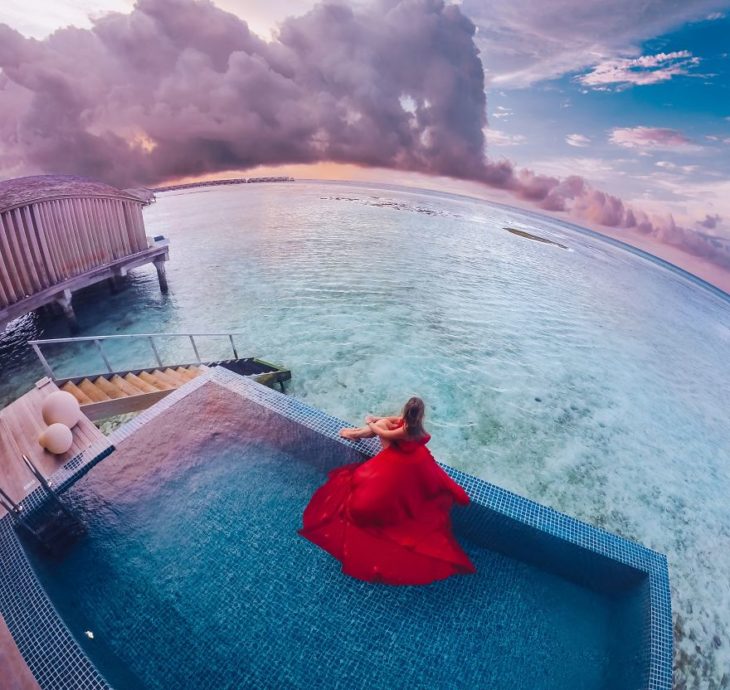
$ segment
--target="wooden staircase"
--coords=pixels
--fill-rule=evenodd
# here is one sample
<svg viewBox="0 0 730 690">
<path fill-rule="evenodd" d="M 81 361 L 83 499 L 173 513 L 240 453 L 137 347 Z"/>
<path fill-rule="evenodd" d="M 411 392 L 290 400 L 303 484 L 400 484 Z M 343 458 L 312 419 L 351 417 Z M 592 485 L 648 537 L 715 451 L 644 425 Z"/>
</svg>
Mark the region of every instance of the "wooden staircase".
<svg viewBox="0 0 730 690">
<path fill-rule="evenodd" d="M 284 382 L 291 380 L 291 371 L 283 367 L 255 357 L 240 357 L 234 338 L 235 333 L 146 333 L 80 337 L 29 341 L 49 379 L 61 389 L 70 393 L 79 401 L 82 411 L 89 420 L 94 421 L 122 414 L 143 410 L 213 367 L 222 367 L 271 387 L 278 386 L 284 392 Z M 89 362 L 95 362 L 100 357 L 106 370 L 59 379 L 42 351 L 45 346 L 93 347 Z M 135 358 L 139 355 L 140 342 L 148 348 L 154 365 L 139 369 L 121 368 L 120 363 L 128 347 L 137 346 Z M 165 362 L 163 346 L 169 349 L 170 342 L 182 344 L 181 351 L 188 350 L 187 354 L 179 354 L 176 363 Z M 205 358 L 201 354 L 201 339 L 209 340 L 218 338 L 217 357 Z M 104 345 L 116 344 L 114 357 L 110 356 Z M 220 338 L 232 357 L 225 354 L 221 359 Z M 191 349 L 194 359 L 192 364 L 189 358 Z M 75 357 L 79 354 L 76 348 Z"/>
<path fill-rule="evenodd" d="M 61 390 L 69 392 L 78 400 L 85 415 L 92 421 L 119 414 L 145 409 L 174 390 L 208 370 L 205 364 L 183 366 L 141 370 L 88 377 L 77 380 L 69 380 L 60 385 Z"/>
</svg>

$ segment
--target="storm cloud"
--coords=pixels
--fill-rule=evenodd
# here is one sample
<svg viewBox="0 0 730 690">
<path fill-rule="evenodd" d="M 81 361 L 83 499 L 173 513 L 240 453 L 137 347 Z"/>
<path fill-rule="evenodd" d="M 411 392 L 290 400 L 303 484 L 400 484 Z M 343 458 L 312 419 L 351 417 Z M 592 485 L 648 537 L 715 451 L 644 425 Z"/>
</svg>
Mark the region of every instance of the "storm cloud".
<svg viewBox="0 0 730 690">
<path fill-rule="evenodd" d="M 267 165 L 329 161 L 410 171 L 476 181 L 507 191 L 546 210 L 567 212 L 589 222 L 651 234 L 730 268 L 730 257 L 724 249 L 670 220 L 657 223 L 612 195 L 596 190 L 580 177 L 556 178 L 517 168 L 508 160 L 490 161 L 485 154 L 486 102 L 482 62 L 475 41 L 475 26 L 457 7 L 438 0 L 378 0 L 354 7 L 326 1 L 302 16 L 286 19 L 274 40 L 268 43 L 249 30 L 246 22 L 205 0 L 139 0 L 131 14 L 112 13 L 96 20 L 91 29 L 65 28 L 42 40 L 28 39 L 6 25 L 0 25 L 0 171 L 7 176 L 44 172 L 81 174 L 124 187 L 155 184 L 178 178 Z"/>
<path fill-rule="evenodd" d="M 486 104 L 481 63 L 473 41 L 474 25 L 456 9 L 438 0 L 381 0 L 360 11 L 338 4 L 320 4 L 303 16 L 285 21 L 276 42 L 266 43 L 250 31 L 244 21 L 203 0 L 140 0 L 130 15 L 112 14 L 97 21 L 91 30 L 63 29 L 42 41 L 26 39 L 8 27 L 0 25 L 0 67 L 3 73 L 1 133 L 5 162 L 15 160 L 28 168 L 90 175 L 123 186 L 265 164 L 306 163 L 325 160 L 473 178 L 481 171 Z"/>
</svg>

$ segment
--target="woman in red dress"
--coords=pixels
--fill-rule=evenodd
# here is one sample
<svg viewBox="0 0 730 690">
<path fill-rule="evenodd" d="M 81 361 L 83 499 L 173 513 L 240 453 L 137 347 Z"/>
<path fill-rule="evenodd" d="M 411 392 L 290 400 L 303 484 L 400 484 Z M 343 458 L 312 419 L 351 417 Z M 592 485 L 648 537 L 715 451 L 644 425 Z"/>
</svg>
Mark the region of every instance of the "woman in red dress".
<svg viewBox="0 0 730 690">
<path fill-rule="evenodd" d="M 328 481 L 316 491 L 304 512 L 301 534 L 342 562 L 342 572 L 358 579 L 395 585 L 412 585 L 425 584 L 457 574 L 475 573 L 475 568 L 452 534 L 450 512 L 452 504 L 468 505 L 469 499 L 467 493 L 440 468 L 426 446 L 431 436 L 423 429 L 424 406 L 422 399 L 413 397 L 408 401 L 399 417 L 366 417 L 366 426 L 343 429 L 340 435 L 351 440 L 379 436 L 383 447 L 382 451 L 366 462 L 346 465 L 331 472 Z"/>
</svg>

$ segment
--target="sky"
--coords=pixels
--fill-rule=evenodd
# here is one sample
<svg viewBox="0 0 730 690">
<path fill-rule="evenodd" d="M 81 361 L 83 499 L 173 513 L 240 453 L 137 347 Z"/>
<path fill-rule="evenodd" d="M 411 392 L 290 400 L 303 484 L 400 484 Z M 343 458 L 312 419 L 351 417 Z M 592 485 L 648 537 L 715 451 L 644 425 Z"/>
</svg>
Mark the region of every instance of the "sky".
<svg viewBox="0 0 730 690">
<path fill-rule="evenodd" d="M 425 176 L 468 191 L 485 184 L 501 200 L 566 214 L 581 223 L 649 243 L 668 245 L 730 270 L 730 0 L 550 0 L 442 2 L 438 0 L 357 0 L 342 2 L 352 14 L 326 12 L 312 0 L 216 0 L 215 5 L 243 20 L 252 33 L 246 40 L 220 13 L 189 9 L 193 0 L 141 0 L 134 14 L 129 0 L 5 0 L 0 6 L 0 23 L 12 32 L 0 38 L 0 91 L 0 178 L 43 171 L 66 162 L 70 172 L 109 172 L 110 181 L 148 184 L 169 179 L 224 176 L 218 173 L 288 164 L 333 177 L 364 177 L 354 168 L 367 168 L 371 179 L 406 181 Z M 150 17 L 177 41 L 187 16 L 200 25 L 221 27 L 205 46 L 189 32 L 165 64 L 146 65 L 143 72 L 130 56 L 146 38 L 160 46 L 141 19 Z M 249 60 L 233 77 L 230 58 L 225 80 L 198 65 L 200 52 L 216 63 L 214 44 L 225 45 L 224 33 Z M 49 84 L 58 82 L 49 65 L 61 67 L 66 57 L 69 65 L 86 64 L 49 104 Z M 216 102 L 221 116 L 249 120 L 247 127 L 210 135 Z M 157 69 L 160 76 L 148 90 L 116 87 L 133 73 L 138 83 Z M 47 112 L 64 110 L 85 128 L 59 129 Z M 242 118 L 241 107 L 264 90 L 272 96 L 271 109 L 255 106 Z M 210 105 L 197 104 L 187 91 L 195 83 L 217 95 Z M 162 125 L 166 116 L 181 135 L 166 148 Z M 172 112 L 150 117 L 150 100 L 165 101 Z M 206 149 L 181 144 L 183 133 L 192 141 L 204 129 Z M 268 80 L 256 70 L 263 64 L 266 70 L 287 76 L 291 83 Z M 242 150 L 235 141 L 252 137 L 259 142 Z M 127 15 L 126 23 L 109 21 L 110 11 Z M 392 141 L 378 141 L 376 133 L 393 130 Z M 179 113 L 194 106 L 197 112 L 181 122 Z M 81 33 L 55 32 L 70 25 L 87 31 Z M 78 161 L 78 148 L 93 151 Z M 103 106 L 78 105 L 85 98 Z M 242 101 L 232 104 L 232 86 Z M 130 64 L 118 65 L 123 50 Z M 48 141 L 68 140 L 65 148 Z M 272 118 L 280 130 L 269 131 Z"/>
</svg>

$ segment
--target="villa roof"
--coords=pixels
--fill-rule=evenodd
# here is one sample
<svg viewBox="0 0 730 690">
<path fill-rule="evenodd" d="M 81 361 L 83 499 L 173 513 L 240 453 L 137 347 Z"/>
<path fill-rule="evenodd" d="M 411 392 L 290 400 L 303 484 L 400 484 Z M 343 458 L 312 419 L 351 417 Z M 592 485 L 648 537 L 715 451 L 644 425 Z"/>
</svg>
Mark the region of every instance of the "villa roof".
<svg viewBox="0 0 730 690">
<path fill-rule="evenodd" d="M 12 179 L 0 181 L 0 212 L 41 201 L 63 198 L 78 198 L 91 197 L 114 198 L 128 200 L 138 203 L 145 203 L 138 196 L 106 184 L 81 177 L 66 175 L 39 175 Z"/>
</svg>

